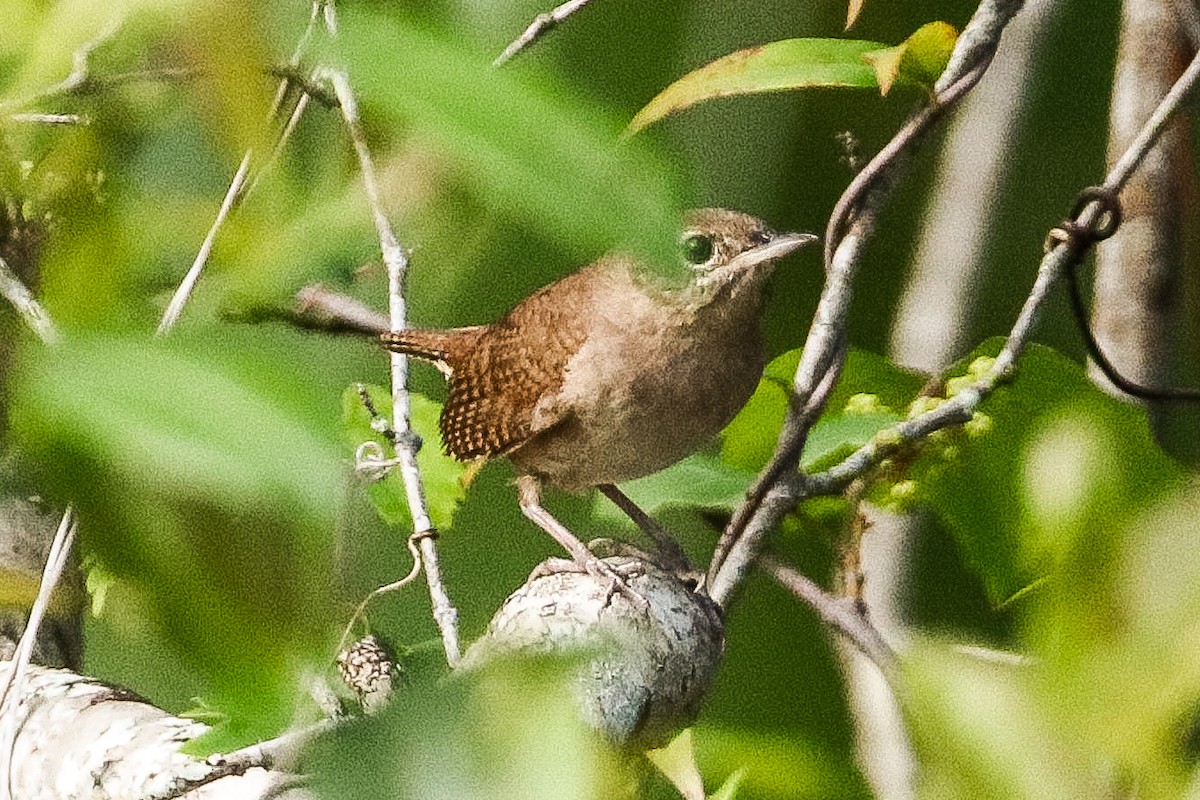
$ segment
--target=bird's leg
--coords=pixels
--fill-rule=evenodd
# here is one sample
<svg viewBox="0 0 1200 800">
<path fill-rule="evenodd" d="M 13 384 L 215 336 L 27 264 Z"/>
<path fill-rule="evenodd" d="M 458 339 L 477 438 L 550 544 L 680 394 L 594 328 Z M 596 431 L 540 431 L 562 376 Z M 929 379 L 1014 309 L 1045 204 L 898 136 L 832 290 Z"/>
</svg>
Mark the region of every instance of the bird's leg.
<svg viewBox="0 0 1200 800">
<path fill-rule="evenodd" d="M 679 574 L 689 574 L 696 571 L 683 549 L 664 526 L 644 511 L 614 484 L 600 484 L 597 488 L 634 522 L 654 543 L 658 551 L 663 566 Z"/>
<path fill-rule="evenodd" d="M 541 505 L 541 482 L 534 476 L 522 475 L 517 480 L 519 506 L 526 517 L 552 537 L 571 554 L 573 562 L 566 567 L 609 579 L 612 583 L 612 589 L 620 592 L 639 605 L 645 605 L 646 601 L 626 583 L 625 579 L 613 567 L 597 558 L 588 547 Z"/>
</svg>

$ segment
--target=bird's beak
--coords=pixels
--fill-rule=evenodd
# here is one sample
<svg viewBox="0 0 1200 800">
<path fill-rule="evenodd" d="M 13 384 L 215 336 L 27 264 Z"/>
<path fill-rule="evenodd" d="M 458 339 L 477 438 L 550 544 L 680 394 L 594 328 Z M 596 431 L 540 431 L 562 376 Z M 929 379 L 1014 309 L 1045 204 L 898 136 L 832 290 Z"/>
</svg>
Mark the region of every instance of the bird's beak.
<svg viewBox="0 0 1200 800">
<path fill-rule="evenodd" d="M 786 232 L 775 234 L 770 241 L 742 253 L 737 258 L 741 266 L 748 267 L 762 263 L 779 259 L 804 246 L 818 241 L 819 237 L 813 234 L 807 233 Z"/>
<path fill-rule="evenodd" d="M 765 277 L 773 271 L 774 263 L 799 248 L 817 241 L 819 237 L 809 233 L 775 233 L 767 242 L 742 252 L 724 265 L 713 270 L 699 279 L 698 285 L 718 286 L 731 284 L 740 285 L 752 276 Z"/>
</svg>

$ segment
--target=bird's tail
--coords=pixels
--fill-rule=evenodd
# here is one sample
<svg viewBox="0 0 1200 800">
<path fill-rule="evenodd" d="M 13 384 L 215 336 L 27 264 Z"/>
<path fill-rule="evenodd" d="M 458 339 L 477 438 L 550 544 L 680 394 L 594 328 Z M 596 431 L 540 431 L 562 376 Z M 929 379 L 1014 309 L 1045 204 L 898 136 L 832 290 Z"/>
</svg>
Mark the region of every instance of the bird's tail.
<svg viewBox="0 0 1200 800">
<path fill-rule="evenodd" d="M 455 356 L 469 346 L 482 327 L 469 327 L 445 330 L 411 329 L 384 332 L 380 336 L 380 341 L 386 349 L 404 354 L 433 363 L 444 369 L 451 366 L 452 362 L 456 360 Z"/>
</svg>

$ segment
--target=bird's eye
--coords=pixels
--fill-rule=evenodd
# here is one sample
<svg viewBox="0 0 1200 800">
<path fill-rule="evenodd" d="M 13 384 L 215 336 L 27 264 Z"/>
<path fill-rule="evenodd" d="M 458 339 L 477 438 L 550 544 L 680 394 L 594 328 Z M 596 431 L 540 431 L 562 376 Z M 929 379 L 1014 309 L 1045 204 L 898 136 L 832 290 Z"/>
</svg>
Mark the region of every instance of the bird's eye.
<svg viewBox="0 0 1200 800">
<path fill-rule="evenodd" d="M 714 244 L 711 237 L 703 234 L 689 234 L 682 239 L 680 245 L 682 256 L 687 263 L 694 265 L 701 265 L 710 260 L 714 251 Z"/>
<path fill-rule="evenodd" d="M 758 246 L 769 243 L 775 237 L 771 231 L 763 230 L 753 230 L 749 237 L 753 245 Z"/>
</svg>

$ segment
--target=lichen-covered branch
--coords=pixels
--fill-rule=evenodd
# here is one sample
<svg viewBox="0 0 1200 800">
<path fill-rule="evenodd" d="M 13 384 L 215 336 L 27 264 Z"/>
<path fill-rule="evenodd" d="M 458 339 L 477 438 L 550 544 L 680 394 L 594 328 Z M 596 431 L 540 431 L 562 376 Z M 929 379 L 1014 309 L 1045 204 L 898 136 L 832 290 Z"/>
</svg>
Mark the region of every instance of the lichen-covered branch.
<svg viewBox="0 0 1200 800">
<path fill-rule="evenodd" d="M 165 800 L 169 798 L 198 798 L 201 786 L 205 800 L 258 800 L 273 797 L 303 800 L 312 794 L 295 786 L 296 775 L 274 768 L 282 752 L 294 748 L 295 742 L 281 742 L 280 749 L 267 744 L 227 757 L 198 758 L 180 753 L 181 746 L 208 730 L 206 724 L 172 716 L 127 691 L 63 670 L 31 666 L 9 713 L 15 722 L 16 737 L 0 755 L 0 780 L 6 779 L 11 796 L 23 800 Z M 0 661 L 0 678 L 11 672 L 12 662 Z"/>
</svg>

